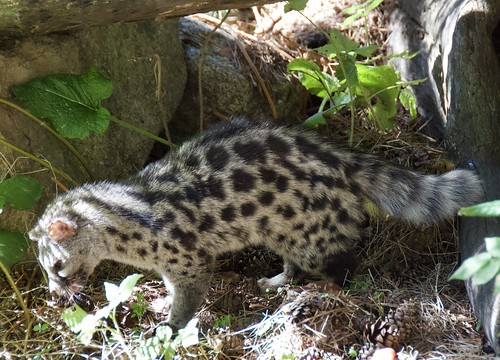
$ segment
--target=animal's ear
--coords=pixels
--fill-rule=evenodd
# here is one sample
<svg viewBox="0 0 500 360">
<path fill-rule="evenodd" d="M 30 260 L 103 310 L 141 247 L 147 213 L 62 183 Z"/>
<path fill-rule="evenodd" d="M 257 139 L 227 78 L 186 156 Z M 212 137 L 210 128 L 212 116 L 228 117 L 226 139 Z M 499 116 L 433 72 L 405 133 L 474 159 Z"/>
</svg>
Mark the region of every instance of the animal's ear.
<svg viewBox="0 0 500 360">
<path fill-rule="evenodd" d="M 50 238 L 55 241 L 61 241 L 68 240 L 73 237 L 76 233 L 76 228 L 73 226 L 58 220 L 49 226 L 47 231 Z"/>
</svg>

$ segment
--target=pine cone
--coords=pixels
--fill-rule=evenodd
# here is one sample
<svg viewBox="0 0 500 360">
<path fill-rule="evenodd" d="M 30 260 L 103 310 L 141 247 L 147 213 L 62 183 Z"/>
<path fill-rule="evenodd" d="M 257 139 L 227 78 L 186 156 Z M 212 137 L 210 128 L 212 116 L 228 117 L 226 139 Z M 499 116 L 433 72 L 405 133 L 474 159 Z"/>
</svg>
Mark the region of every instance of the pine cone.
<svg viewBox="0 0 500 360">
<path fill-rule="evenodd" d="M 398 343 L 403 341 L 409 336 L 411 328 L 411 323 L 418 310 L 418 303 L 413 300 L 406 301 L 395 309 L 391 309 L 384 317 L 378 319 L 374 322 L 369 322 L 365 324 L 363 335 L 366 341 L 376 346 L 376 348 L 383 347 L 390 347 L 395 348 L 398 344 Z"/>
<path fill-rule="evenodd" d="M 323 300 L 318 293 L 313 293 L 306 291 L 304 291 L 297 296 L 293 301 L 285 305 L 283 308 L 284 313 L 290 315 L 294 321 L 301 321 L 308 318 L 312 317 L 315 313 L 321 306 L 323 304 Z"/>
</svg>

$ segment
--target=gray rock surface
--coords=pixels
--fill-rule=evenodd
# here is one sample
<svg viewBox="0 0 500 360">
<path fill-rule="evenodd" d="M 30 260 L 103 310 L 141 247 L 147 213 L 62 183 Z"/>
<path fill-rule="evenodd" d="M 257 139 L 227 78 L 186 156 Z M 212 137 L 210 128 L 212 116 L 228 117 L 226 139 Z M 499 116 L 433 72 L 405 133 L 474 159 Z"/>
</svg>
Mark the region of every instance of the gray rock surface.
<svg viewBox="0 0 500 360">
<path fill-rule="evenodd" d="M 182 96 L 186 79 L 186 72 L 182 47 L 178 38 L 178 19 L 158 21 L 148 21 L 89 28 L 74 34 L 60 34 L 20 40 L 13 46 L 0 52 L 0 97 L 11 98 L 10 86 L 23 83 L 34 78 L 56 73 L 80 73 L 95 65 L 103 74 L 114 81 L 114 94 L 103 103 L 113 116 L 157 135 L 163 128 L 162 116 L 170 120 Z M 90 165 L 96 179 L 114 179 L 123 178 L 141 168 L 147 159 L 153 145 L 153 141 L 112 123 L 106 133 L 82 140 L 71 140 L 72 144 L 77 148 Z M 0 134 L 5 140 L 34 155 L 42 157 L 80 183 L 90 180 L 73 156 L 49 133 L 20 113 L 2 105 L 0 109 Z M 14 173 L 36 172 L 41 167 L 30 160 L 20 158 L 18 154 L 1 145 L 0 152 L 4 158 L 2 174 L 13 164 Z M 46 196 L 39 206 L 52 197 L 57 188 L 50 178 L 53 174 L 47 169 L 32 175 L 43 181 Z M 0 219 L 0 228 L 25 231 L 26 221 L 22 219 L 16 226 L 13 218 L 4 214 Z M 161 60 L 161 86 L 165 96 L 161 98 L 163 113 L 156 98 L 155 63 Z M 64 185 L 71 187 L 70 183 L 63 181 Z"/>
</svg>

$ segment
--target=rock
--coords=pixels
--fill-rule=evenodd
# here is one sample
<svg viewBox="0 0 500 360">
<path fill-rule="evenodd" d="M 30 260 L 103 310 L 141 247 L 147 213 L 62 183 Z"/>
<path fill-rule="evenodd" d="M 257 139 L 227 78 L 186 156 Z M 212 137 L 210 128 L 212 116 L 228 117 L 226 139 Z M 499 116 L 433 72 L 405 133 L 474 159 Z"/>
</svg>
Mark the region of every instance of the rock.
<svg viewBox="0 0 500 360">
<path fill-rule="evenodd" d="M 181 44 L 178 38 L 178 19 L 161 21 L 148 21 L 89 28 L 74 34 L 59 34 L 21 40 L 11 47 L 0 52 L 0 97 L 11 98 L 10 89 L 12 85 L 23 83 L 34 78 L 56 73 L 80 73 L 95 65 L 103 74 L 114 81 L 114 94 L 102 104 L 116 117 L 157 135 L 163 128 L 162 116 L 170 119 L 182 96 L 186 78 L 186 73 Z M 70 140 L 87 161 L 96 179 L 114 179 L 123 178 L 141 168 L 147 159 L 153 144 L 151 140 L 111 123 L 106 133 L 82 140 Z M 89 177 L 70 153 L 53 136 L 22 114 L 2 105 L 1 112 L 0 133 L 3 139 L 32 154 L 47 160 L 54 166 L 64 171 L 79 183 L 90 181 Z M 44 182 L 45 196 L 36 209 L 40 210 L 58 188 L 50 179 L 53 175 L 49 170 L 30 174 L 39 170 L 40 166 L 1 145 L 0 149 L 5 159 L 2 176 L 13 163 L 14 173 L 28 173 Z M 158 58 L 161 62 L 161 87 L 165 94 L 161 99 L 164 113 L 154 95 L 157 89 L 154 67 Z M 4 214 L 0 219 L 0 229 L 26 231 L 27 223 L 15 226 L 16 221 Z M 60 179 L 68 188 L 74 185 Z"/>
<path fill-rule="evenodd" d="M 185 53 L 185 59 L 188 71 L 188 78 L 184 96 L 175 116 L 173 124 L 174 132 L 181 138 L 190 135 L 199 131 L 200 106 L 198 92 L 198 70 L 200 49 L 205 46 L 203 61 L 201 66 L 202 72 L 202 87 L 203 99 L 204 129 L 220 120 L 220 115 L 228 116 L 241 115 L 258 117 L 264 115 L 271 118 L 272 113 L 269 103 L 264 95 L 248 62 L 244 57 L 236 42 L 244 43 L 241 39 L 236 38 L 233 32 L 217 29 L 206 46 L 205 39 L 211 33 L 213 27 L 200 20 L 193 17 L 187 17 L 180 20 L 180 31 Z M 278 118 L 287 122 L 298 122 L 304 92 L 299 83 L 286 73 L 286 62 L 279 58 L 276 54 L 272 54 L 265 45 L 255 42 L 250 46 L 244 44 L 246 50 L 250 55 L 271 94 Z M 272 62 L 265 62 L 261 57 L 264 51 L 270 52 L 262 58 L 272 59 Z"/>
</svg>

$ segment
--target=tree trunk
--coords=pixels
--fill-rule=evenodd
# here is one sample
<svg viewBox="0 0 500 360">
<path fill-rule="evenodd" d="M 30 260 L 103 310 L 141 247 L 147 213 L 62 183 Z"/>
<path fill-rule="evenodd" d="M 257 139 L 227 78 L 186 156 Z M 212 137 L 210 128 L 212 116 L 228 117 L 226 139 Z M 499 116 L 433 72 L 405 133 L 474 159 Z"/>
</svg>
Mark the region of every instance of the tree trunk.
<svg viewBox="0 0 500 360">
<path fill-rule="evenodd" d="M 275 2 L 277 0 L 194 0 L 190 1 L 182 0 L 151 0 L 146 2 L 131 0 L 112 0 L 78 1 L 54 0 L 34 1 L 30 0 L 8 1 L 0 1 L 0 41 L 18 37 L 77 29 L 87 26 L 108 24 L 118 22 L 125 22 L 157 18 L 177 17 L 200 12 L 224 9 L 247 8 L 252 6 Z"/>
<path fill-rule="evenodd" d="M 497 183 L 500 178 L 500 114 L 499 110 L 500 96 L 500 2 L 496 0 L 396 0 L 391 19 L 392 31 L 390 42 L 393 51 L 397 53 L 407 49 L 411 52 L 420 50 L 419 56 L 409 61 L 397 61 L 396 64 L 405 79 L 428 77 L 426 82 L 413 88 L 421 114 L 428 120 L 428 131 L 434 135 L 443 138 L 459 164 L 476 169 L 482 179 L 486 201 L 500 199 L 500 188 Z M 466 286 L 472 305 L 495 352 L 500 355 L 499 331 L 500 327 L 500 296 L 494 294 L 493 281 L 481 286 L 473 286 L 468 280 Z M 462 260 L 484 251 L 484 237 L 500 236 L 500 220 L 496 218 L 463 218 L 460 224 L 461 256 Z"/>
</svg>

